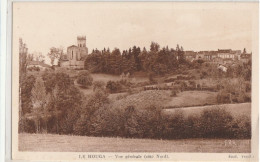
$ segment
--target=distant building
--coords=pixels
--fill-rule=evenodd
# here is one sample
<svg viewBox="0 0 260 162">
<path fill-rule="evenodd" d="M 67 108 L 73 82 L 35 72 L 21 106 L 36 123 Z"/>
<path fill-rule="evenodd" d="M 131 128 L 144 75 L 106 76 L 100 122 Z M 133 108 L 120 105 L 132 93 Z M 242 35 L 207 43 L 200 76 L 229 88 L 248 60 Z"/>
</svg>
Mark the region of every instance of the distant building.
<svg viewBox="0 0 260 162">
<path fill-rule="evenodd" d="M 184 51 L 184 53 L 185 59 L 191 61 L 191 62 L 196 59 L 197 52 L 191 51 Z"/>
<path fill-rule="evenodd" d="M 236 50 L 234 51 L 230 49 L 218 49 L 217 53 L 217 57 L 219 57 L 223 59 L 229 59 L 236 60 L 234 59 L 238 60 L 239 58 L 240 53 L 241 55 L 241 50 Z"/>
<path fill-rule="evenodd" d="M 78 36 L 77 39 L 77 46 L 75 45 L 69 46 L 67 49 L 67 54 L 66 54 L 61 57 L 60 64 L 61 67 L 65 67 L 71 69 L 83 69 L 84 67 L 84 61 L 86 57 L 88 54 L 88 48 L 86 46 L 86 37 L 84 36 Z"/>
<path fill-rule="evenodd" d="M 240 60 L 241 54 L 241 50 L 222 49 L 221 49 L 216 50 L 218 51 L 200 51 L 196 52 L 192 51 L 185 51 L 185 56 L 186 60 L 192 61 L 195 60 L 203 60 L 209 62 L 213 62 L 223 64 L 227 63 L 231 63 L 235 61 Z M 245 55 L 247 54 L 243 55 L 242 54 L 242 58 L 244 62 L 247 62 L 249 57 L 249 55 Z"/>
<path fill-rule="evenodd" d="M 212 61 L 213 59 L 217 57 L 217 51 L 205 51 L 204 54 L 204 60 L 208 61 Z"/>
<path fill-rule="evenodd" d="M 204 60 L 205 52 L 206 51 L 199 51 L 196 56 L 196 60 Z"/>
</svg>

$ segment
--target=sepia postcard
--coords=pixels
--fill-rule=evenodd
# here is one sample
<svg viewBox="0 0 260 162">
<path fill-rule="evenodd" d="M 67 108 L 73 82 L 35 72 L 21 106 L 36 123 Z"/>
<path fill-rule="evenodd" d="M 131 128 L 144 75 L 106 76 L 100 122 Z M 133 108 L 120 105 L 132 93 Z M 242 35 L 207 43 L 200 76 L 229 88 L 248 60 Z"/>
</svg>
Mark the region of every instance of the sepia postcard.
<svg viewBox="0 0 260 162">
<path fill-rule="evenodd" d="M 11 5 L 12 23 L 11 53 L 12 57 L 12 160 L 41 161 L 258 161 L 258 83 L 259 37 L 258 2 L 85 2 L 31 2 L 13 1 Z"/>
</svg>

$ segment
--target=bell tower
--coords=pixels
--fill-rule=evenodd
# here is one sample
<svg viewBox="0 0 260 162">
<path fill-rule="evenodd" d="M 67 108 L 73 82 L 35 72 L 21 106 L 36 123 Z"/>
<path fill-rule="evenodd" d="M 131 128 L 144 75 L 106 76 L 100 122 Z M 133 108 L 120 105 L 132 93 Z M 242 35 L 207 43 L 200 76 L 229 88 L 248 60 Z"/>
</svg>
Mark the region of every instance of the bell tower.
<svg viewBox="0 0 260 162">
<path fill-rule="evenodd" d="M 77 39 L 78 47 L 86 47 L 86 36 L 78 36 Z"/>
</svg>

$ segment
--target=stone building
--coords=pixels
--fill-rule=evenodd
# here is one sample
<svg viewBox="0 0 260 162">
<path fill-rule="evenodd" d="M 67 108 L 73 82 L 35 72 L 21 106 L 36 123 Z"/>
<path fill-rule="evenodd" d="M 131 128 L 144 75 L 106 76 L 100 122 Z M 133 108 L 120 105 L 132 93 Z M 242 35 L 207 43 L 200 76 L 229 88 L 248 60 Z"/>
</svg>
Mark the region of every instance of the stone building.
<svg viewBox="0 0 260 162">
<path fill-rule="evenodd" d="M 60 66 L 63 67 L 70 69 L 83 69 L 84 67 L 84 61 L 86 57 L 88 54 L 88 49 L 86 46 L 86 37 L 84 36 L 78 36 L 77 39 L 77 45 L 78 46 L 74 45 L 67 47 L 67 54 L 63 55 L 60 60 Z"/>
<path fill-rule="evenodd" d="M 191 62 L 196 59 L 197 52 L 191 51 L 184 51 L 184 53 L 185 59 L 191 61 Z"/>
</svg>

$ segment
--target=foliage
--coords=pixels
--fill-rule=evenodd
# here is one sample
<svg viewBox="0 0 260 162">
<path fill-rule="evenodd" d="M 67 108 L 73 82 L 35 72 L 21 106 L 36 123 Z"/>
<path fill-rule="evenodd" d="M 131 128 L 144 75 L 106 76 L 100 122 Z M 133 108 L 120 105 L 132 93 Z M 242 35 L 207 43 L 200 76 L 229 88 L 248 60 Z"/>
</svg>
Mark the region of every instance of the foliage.
<svg viewBox="0 0 260 162">
<path fill-rule="evenodd" d="M 93 84 L 93 91 L 95 92 L 97 90 L 105 90 L 105 83 L 102 81 L 94 81 Z"/>
<path fill-rule="evenodd" d="M 21 88 L 21 110 L 22 115 L 24 115 L 31 112 L 32 110 L 32 106 L 31 95 L 32 95 L 31 91 L 35 82 L 36 78 L 32 75 L 30 75 L 22 77 L 20 86 Z"/>
<path fill-rule="evenodd" d="M 35 66 L 27 68 L 28 71 L 40 71 L 40 68 Z"/>
<path fill-rule="evenodd" d="M 116 93 L 121 91 L 122 90 L 122 86 L 120 82 L 118 81 L 108 81 L 106 87 L 107 90 L 111 93 Z"/>
<path fill-rule="evenodd" d="M 128 50 L 123 50 L 122 53 L 116 47 L 111 53 L 108 48 L 101 51 L 96 49 L 90 54 L 88 56 L 85 61 L 85 68 L 91 72 L 98 73 L 105 73 L 116 74 L 118 75 L 122 73 L 128 73 L 132 74 L 133 72 L 140 71 L 151 72 L 157 75 L 163 75 L 170 72 L 170 71 L 175 69 L 181 64 L 187 64 L 184 57 L 184 52 L 182 46 L 181 48 L 177 45 L 176 49 L 169 49 L 168 46 L 161 49 L 159 43 L 152 42 L 150 47 L 150 51 L 148 51 L 144 48 L 142 51 L 139 47 L 134 46 Z"/>
<path fill-rule="evenodd" d="M 39 131 L 40 133 L 41 119 L 45 120 L 45 125 L 47 120 L 49 113 L 48 115 L 47 105 L 50 99 L 50 97 L 46 94 L 46 90 L 44 84 L 44 83 L 41 77 L 37 77 L 31 92 L 32 94 L 32 102 L 33 108 L 32 106 L 32 111 L 31 113 L 35 121 L 36 129 L 37 134 Z M 46 130 L 47 132 L 47 128 L 46 126 Z"/>
<path fill-rule="evenodd" d="M 77 77 L 77 83 L 81 85 L 83 87 L 88 87 L 92 85 L 93 79 L 89 72 L 87 71 L 80 71 L 80 72 Z"/>
<path fill-rule="evenodd" d="M 230 113 L 229 113 L 223 108 L 215 108 L 211 110 L 204 110 L 200 118 L 200 125 L 202 133 L 202 137 L 207 138 L 212 138 L 216 137 L 223 138 L 228 138 L 232 136 L 231 128 L 232 124 L 233 118 Z"/>
<path fill-rule="evenodd" d="M 179 92 L 175 89 L 171 90 L 171 97 L 176 97 L 177 96 L 177 92 Z"/>
<path fill-rule="evenodd" d="M 251 96 L 246 93 L 250 87 L 248 87 L 248 83 L 243 80 L 245 79 L 241 78 L 236 78 L 238 79 L 234 79 L 231 81 L 230 79 L 224 80 L 220 83 L 221 87 L 220 85 L 221 88 L 217 96 L 217 99 L 218 103 L 233 103 L 233 102 L 237 103 L 250 102 L 251 100 Z"/>
<path fill-rule="evenodd" d="M 83 108 L 81 108 L 80 112 L 80 116 L 77 117 L 80 117 L 76 122 L 73 129 L 74 133 L 75 133 L 78 135 L 88 135 L 90 131 L 91 133 L 95 132 L 95 129 L 92 127 L 96 125 L 91 124 L 91 121 L 96 121 L 99 119 L 101 119 L 94 115 L 99 109 L 104 109 L 108 104 L 109 103 L 108 96 L 105 92 L 99 89 L 94 93 L 94 94 L 90 96 Z"/>
<path fill-rule="evenodd" d="M 51 47 L 50 49 L 50 53 L 49 51 L 48 55 L 51 61 L 51 64 L 54 65 L 55 60 L 59 60 L 63 54 L 63 48 L 62 47 L 58 48 L 54 47 Z"/>
</svg>

